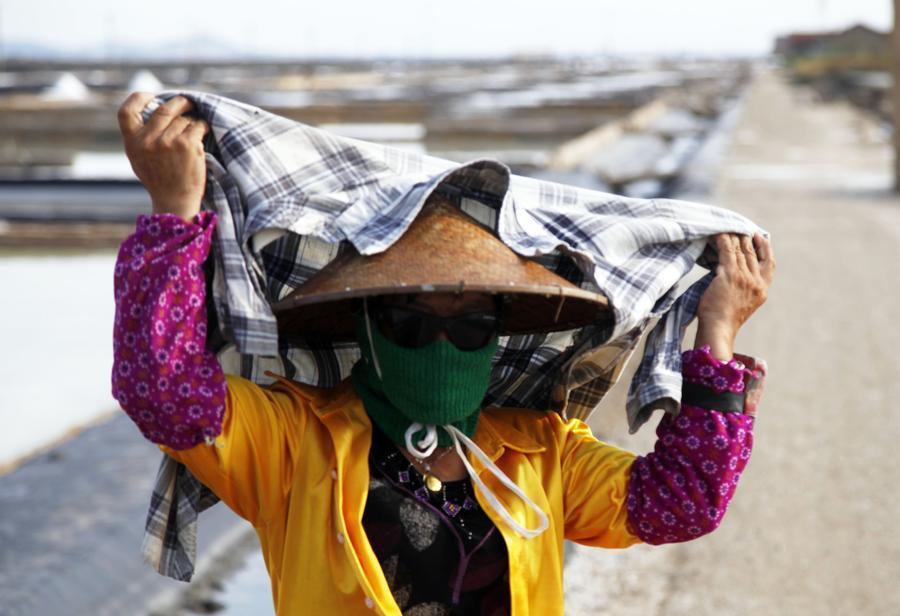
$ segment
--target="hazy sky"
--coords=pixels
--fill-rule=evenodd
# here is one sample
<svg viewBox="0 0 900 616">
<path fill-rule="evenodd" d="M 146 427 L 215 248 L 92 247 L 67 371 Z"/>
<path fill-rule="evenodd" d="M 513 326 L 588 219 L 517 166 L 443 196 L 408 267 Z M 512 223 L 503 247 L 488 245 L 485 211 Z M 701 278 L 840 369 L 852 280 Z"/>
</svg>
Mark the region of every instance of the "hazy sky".
<svg viewBox="0 0 900 616">
<path fill-rule="evenodd" d="M 75 50 L 111 48 L 125 44 L 185 43 L 208 35 L 226 42 L 237 51 L 294 55 L 491 55 L 515 52 L 538 53 L 633 53 L 637 52 L 764 53 L 770 50 L 775 35 L 787 31 L 841 28 L 860 21 L 884 29 L 891 23 L 891 0 L 543 0 L 450 0 L 443 2 L 424 0 L 328 0 L 313 2 L 298 0 L 155 0 L 148 2 L 81 0 L 0 0 L 0 43 L 33 42 Z"/>
</svg>

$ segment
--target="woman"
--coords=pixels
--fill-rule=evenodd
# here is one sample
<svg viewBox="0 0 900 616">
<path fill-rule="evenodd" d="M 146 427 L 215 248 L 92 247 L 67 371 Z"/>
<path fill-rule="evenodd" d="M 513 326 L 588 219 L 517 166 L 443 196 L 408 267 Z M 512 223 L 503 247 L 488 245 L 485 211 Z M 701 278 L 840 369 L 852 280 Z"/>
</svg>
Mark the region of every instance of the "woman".
<svg viewBox="0 0 900 616">
<path fill-rule="evenodd" d="M 685 541 L 717 527 L 751 451 L 753 418 L 732 404 L 756 375 L 732 357 L 737 330 L 763 301 L 775 267 L 770 246 L 764 238 L 719 236 L 720 271 L 700 303 L 696 349 L 684 354 L 686 392 L 679 418 L 663 418 L 655 451 L 641 458 L 597 441 L 582 422 L 522 409 L 480 409 L 498 336 L 514 311 L 502 305 L 516 294 L 417 292 L 364 296 L 354 326 L 363 357 L 349 380 L 332 390 L 319 390 L 282 379 L 268 389 L 223 373 L 214 355 L 204 350 L 206 326 L 202 264 L 207 255 L 216 216 L 198 210 L 204 187 L 203 123 L 182 117 L 190 105 L 183 99 L 171 99 L 144 124 L 139 114 L 146 100 L 132 96 L 119 112 L 128 157 L 152 198 L 154 215 L 139 219 L 137 231 L 122 246 L 117 264 L 114 395 L 146 436 L 183 464 L 258 531 L 273 586 L 274 602 L 279 615 L 328 610 L 332 613 L 485 614 L 562 613 L 562 540 L 605 547 Z M 413 249 L 409 267 L 427 271 L 441 264 Z M 461 219 L 436 202 L 429 211 L 447 225 Z M 389 254 L 418 232 L 411 227 Z M 339 281 L 345 270 L 322 274 Z"/>
</svg>

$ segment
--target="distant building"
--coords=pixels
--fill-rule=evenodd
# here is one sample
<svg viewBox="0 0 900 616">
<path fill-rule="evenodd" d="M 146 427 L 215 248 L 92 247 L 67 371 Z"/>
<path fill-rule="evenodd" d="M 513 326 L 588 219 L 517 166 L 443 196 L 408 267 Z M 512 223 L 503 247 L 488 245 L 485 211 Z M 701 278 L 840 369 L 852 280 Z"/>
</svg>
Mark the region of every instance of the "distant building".
<svg viewBox="0 0 900 616">
<path fill-rule="evenodd" d="M 893 82 L 890 72 L 890 35 L 862 25 L 856 25 L 843 31 L 794 33 L 777 38 L 774 50 L 788 69 L 791 77 L 795 82 L 811 85 L 821 97 L 827 100 L 844 99 L 885 119 L 890 118 L 891 108 L 890 96 Z"/>
<path fill-rule="evenodd" d="M 881 56 L 889 53 L 889 34 L 859 24 L 842 31 L 832 32 L 821 32 L 793 33 L 777 38 L 774 51 L 778 55 L 786 59 L 794 59 L 800 57 L 836 56 Z"/>
</svg>

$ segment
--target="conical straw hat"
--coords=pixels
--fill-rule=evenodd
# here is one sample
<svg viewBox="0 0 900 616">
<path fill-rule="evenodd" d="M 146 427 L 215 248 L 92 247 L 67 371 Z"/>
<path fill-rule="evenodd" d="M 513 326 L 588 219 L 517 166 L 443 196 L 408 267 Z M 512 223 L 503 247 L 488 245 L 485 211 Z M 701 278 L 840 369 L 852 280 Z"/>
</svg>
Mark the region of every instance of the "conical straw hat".
<svg viewBox="0 0 900 616">
<path fill-rule="evenodd" d="M 291 294 L 273 306 L 282 338 L 321 337 L 352 340 L 354 329 L 353 314 L 359 311 L 362 298 L 382 295 L 445 292 L 484 292 L 503 295 L 502 334 L 521 334 L 565 330 L 612 319 L 608 301 L 603 295 L 583 290 L 537 263 L 515 253 L 489 230 L 438 195 L 432 195 L 402 237 L 386 251 L 372 256 L 363 256 L 352 249 L 341 254 Z"/>
</svg>

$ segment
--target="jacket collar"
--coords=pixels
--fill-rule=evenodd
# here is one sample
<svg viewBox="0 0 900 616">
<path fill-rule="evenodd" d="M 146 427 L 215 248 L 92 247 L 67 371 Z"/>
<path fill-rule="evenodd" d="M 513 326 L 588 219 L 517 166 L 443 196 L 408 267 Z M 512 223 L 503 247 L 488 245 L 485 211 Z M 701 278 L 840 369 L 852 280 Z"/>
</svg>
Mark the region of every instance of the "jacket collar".
<svg viewBox="0 0 900 616">
<path fill-rule="evenodd" d="M 505 449 L 510 449 L 523 453 L 536 453 L 544 451 L 546 447 L 524 432 L 515 427 L 509 420 L 511 411 L 507 409 L 490 408 L 482 411 L 480 416 L 474 439 L 476 443 L 492 461 L 496 461 Z"/>
<path fill-rule="evenodd" d="M 511 411 L 497 408 L 490 408 L 482 410 L 473 440 L 492 461 L 496 461 L 506 448 L 523 453 L 536 453 L 544 451 L 546 447 L 527 434 L 515 427 L 509 420 Z M 345 380 L 333 389 L 323 389 L 301 384 L 273 373 L 266 373 L 277 379 L 279 383 L 311 401 L 312 410 L 324 421 L 335 413 L 340 413 L 357 425 L 370 425 L 362 403 L 352 386 L 350 379 Z"/>
</svg>

